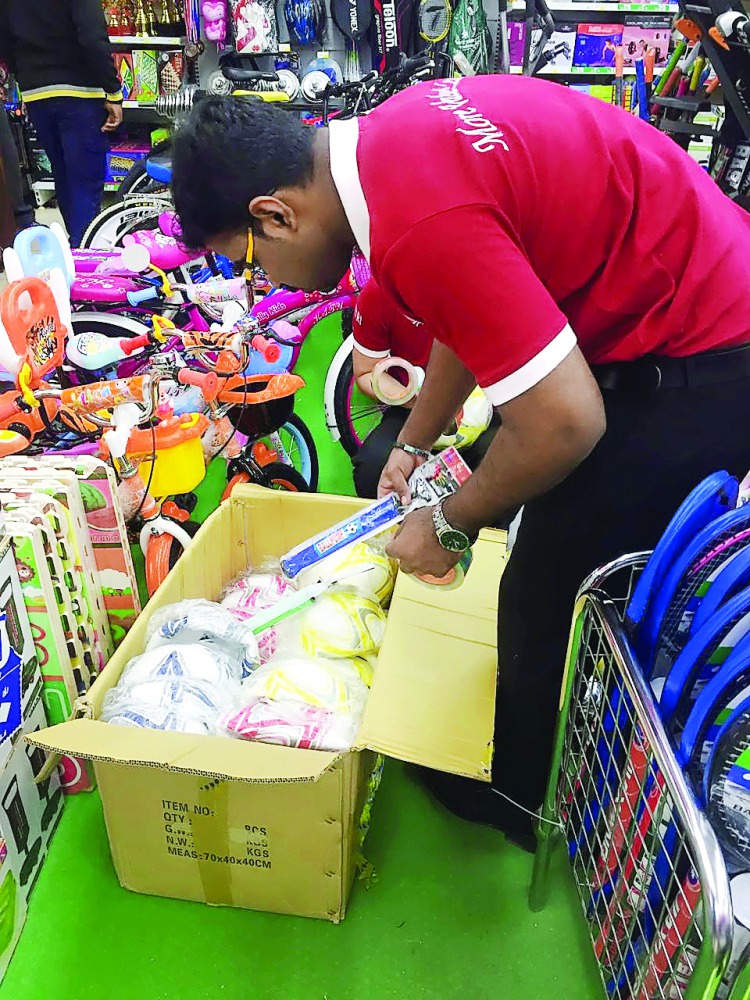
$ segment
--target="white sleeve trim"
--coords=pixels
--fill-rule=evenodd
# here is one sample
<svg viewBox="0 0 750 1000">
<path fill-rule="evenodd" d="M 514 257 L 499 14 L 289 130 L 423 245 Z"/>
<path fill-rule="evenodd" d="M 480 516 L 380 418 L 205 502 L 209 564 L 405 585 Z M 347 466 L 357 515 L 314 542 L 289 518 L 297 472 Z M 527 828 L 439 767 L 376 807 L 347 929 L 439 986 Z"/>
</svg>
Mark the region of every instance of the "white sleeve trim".
<svg viewBox="0 0 750 1000">
<path fill-rule="evenodd" d="M 353 347 L 362 354 L 367 357 L 378 359 L 389 357 L 391 352 L 389 350 L 381 351 L 375 351 L 363 346 L 355 339 L 353 339 Z"/>
<path fill-rule="evenodd" d="M 559 334 L 537 354 L 521 367 L 504 378 L 489 386 L 482 388 L 493 406 L 500 406 L 521 395 L 543 380 L 549 374 L 567 357 L 577 344 L 577 339 L 571 327 L 567 324 Z"/>
<path fill-rule="evenodd" d="M 359 248 L 369 263 L 370 259 L 370 221 L 369 212 L 359 176 L 357 157 L 357 151 L 359 136 L 359 120 L 355 117 L 341 121 L 332 121 L 327 129 L 329 138 L 330 168 L 333 181 Z"/>
</svg>

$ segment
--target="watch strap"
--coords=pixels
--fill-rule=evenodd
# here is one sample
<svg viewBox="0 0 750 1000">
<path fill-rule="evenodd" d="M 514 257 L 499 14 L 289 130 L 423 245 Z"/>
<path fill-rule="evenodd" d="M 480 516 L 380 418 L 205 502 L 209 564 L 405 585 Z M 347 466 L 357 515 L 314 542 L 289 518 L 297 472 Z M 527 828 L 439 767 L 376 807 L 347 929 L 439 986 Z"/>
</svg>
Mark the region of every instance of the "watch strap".
<svg viewBox="0 0 750 1000">
<path fill-rule="evenodd" d="M 398 449 L 403 451 L 408 454 L 428 460 L 432 458 L 431 452 L 404 442 L 396 441 L 392 447 L 392 449 Z"/>
</svg>

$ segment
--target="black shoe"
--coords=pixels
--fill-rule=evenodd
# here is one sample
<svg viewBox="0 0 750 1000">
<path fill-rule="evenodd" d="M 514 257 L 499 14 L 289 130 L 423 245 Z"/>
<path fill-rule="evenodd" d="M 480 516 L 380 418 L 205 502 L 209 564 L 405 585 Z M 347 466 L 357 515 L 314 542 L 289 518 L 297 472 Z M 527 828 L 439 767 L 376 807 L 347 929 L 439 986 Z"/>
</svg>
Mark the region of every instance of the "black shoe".
<svg viewBox="0 0 750 1000">
<path fill-rule="evenodd" d="M 490 786 L 479 781 L 424 768 L 418 768 L 421 778 L 435 798 L 454 815 L 469 822 L 492 827 L 501 831 L 510 842 L 529 853 L 535 853 L 537 845 L 532 816 L 510 802 Z"/>
</svg>

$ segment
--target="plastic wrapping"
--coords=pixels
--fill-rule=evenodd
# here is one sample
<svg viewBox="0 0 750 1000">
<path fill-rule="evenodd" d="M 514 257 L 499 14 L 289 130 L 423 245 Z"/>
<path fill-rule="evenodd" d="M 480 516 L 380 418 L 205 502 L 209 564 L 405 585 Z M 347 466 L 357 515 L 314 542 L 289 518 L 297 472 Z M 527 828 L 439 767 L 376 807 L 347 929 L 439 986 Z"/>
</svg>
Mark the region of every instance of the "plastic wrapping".
<svg viewBox="0 0 750 1000">
<path fill-rule="evenodd" d="M 242 684 L 242 698 L 248 705 L 258 701 L 297 702 L 335 713 L 361 716 L 367 698 L 368 688 L 356 667 L 346 660 L 332 660 L 302 656 L 277 656 L 261 667 Z"/>
<path fill-rule="evenodd" d="M 385 545 L 379 544 L 380 538 L 364 542 L 360 542 L 334 553 L 316 565 L 302 571 L 295 581 L 301 588 L 322 580 L 332 580 L 339 576 L 360 569 L 364 571 L 341 581 L 340 589 L 357 593 L 378 602 L 382 607 L 388 604 L 393 591 L 397 570 L 397 563 L 385 554 Z"/>
<path fill-rule="evenodd" d="M 228 733 L 241 738 L 296 748 L 311 749 L 334 752 L 343 752 L 352 746 L 362 717 L 327 712 L 322 709 L 298 702 L 272 702 L 261 700 L 234 712 L 228 713 L 222 717 L 221 724 Z"/>
<path fill-rule="evenodd" d="M 250 622 L 255 614 L 272 606 L 288 592 L 297 588 L 284 579 L 280 573 L 272 571 L 279 565 L 269 567 L 269 572 L 251 572 L 238 579 L 226 589 L 220 605 L 241 621 Z M 264 664 L 276 652 L 278 641 L 276 630 L 270 629 L 258 637 L 260 661 Z"/>
<path fill-rule="evenodd" d="M 240 679 L 236 660 L 232 661 L 223 652 L 208 645 L 196 644 L 191 645 L 169 644 L 150 649 L 129 661 L 125 668 L 117 686 L 119 691 L 145 683 L 157 681 L 195 681 L 219 687 L 237 685 Z"/>
<path fill-rule="evenodd" d="M 349 591 L 337 590 L 322 595 L 292 618 L 277 627 L 279 653 L 286 651 L 301 651 L 313 657 L 346 658 L 365 656 L 378 652 L 385 632 L 386 616 L 379 604 L 367 597 Z"/>
<path fill-rule="evenodd" d="M 108 692 L 105 697 L 100 719 L 111 724 L 193 733 L 204 735 L 223 732 L 218 723 L 219 715 L 235 708 L 238 702 L 239 685 L 235 682 L 230 686 L 220 686 L 199 681 L 155 680 L 131 686 L 117 687 Z"/>
<path fill-rule="evenodd" d="M 223 653 L 235 666 L 238 679 L 251 673 L 261 663 L 257 639 L 246 622 L 240 620 L 226 608 L 214 602 L 203 600 L 188 600 L 167 606 L 155 612 L 149 624 L 146 650 L 152 650 L 164 645 L 190 645 L 198 643 L 205 647 Z"/>
</svg>

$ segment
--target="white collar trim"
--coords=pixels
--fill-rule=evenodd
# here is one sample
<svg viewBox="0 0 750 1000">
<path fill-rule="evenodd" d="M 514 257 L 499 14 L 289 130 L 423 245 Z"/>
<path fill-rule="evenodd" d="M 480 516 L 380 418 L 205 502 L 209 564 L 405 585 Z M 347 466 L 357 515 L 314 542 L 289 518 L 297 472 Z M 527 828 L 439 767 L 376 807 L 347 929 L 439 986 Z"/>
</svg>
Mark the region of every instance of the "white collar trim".
<svg viewBox="0 0 750 1000">
<path fill-rule="evenodd" d="M 356 118 L 331 122 L 328 129 L 331 174 L 349 223 L 360 250 L 370 263 L 370 220 L 368 208 L 360 181 L 357 163 L 357 149 L 359 134 L 359 124 Z"/>
</svg>

